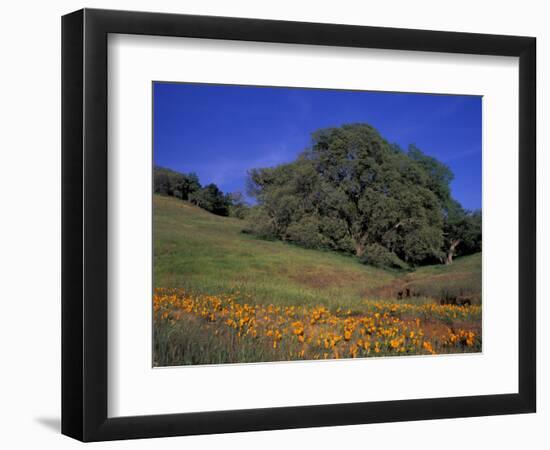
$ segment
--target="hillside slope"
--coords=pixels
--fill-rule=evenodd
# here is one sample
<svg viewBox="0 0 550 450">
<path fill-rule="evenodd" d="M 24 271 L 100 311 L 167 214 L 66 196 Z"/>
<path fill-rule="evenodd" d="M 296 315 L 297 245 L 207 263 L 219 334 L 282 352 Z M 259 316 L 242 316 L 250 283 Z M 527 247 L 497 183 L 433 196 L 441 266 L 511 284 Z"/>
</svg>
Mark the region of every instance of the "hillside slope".
<svg viewBox="0 0 550 450">
<path fill-rule="evenodd" d="M 291 305 L 308 304 L 323 304 L 330 306 L 352 307 L 366 298 L 382 297 L 394 300 L 395 293 L 401 286 L 415 284 L 417 289 L 435 297 L 438 295 L 432 286 L 441 286 L 433 280 L 439 280 L 458 289 L 481 289 L 481 255 L 458 259 L 451 267 L 439 266 L 424 267 L 414 273 L 406 274 L 362 265 L 355 258 L 326 251 L 309 250 L 281 242 L 261 240 L 241 232 L 244 223 L 236 219 L 216 216 L 190 204 L 174 198 L 154 195 L 154 287 L 183 287 L 192 291 L 215 295 L 231 293 L 239 298 L 251 299 L 255 303 L 270 303 Z"/>
</svg>

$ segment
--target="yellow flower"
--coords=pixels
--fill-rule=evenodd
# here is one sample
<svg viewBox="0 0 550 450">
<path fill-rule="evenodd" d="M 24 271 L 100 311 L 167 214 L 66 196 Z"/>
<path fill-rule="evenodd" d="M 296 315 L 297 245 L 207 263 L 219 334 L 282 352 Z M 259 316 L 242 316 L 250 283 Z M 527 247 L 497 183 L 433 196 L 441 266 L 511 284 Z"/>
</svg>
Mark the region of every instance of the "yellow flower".
<svg viewBox="0 0 550 450">
<path fill-rule="evenodd" d="M 430 342 L 426 341 L 424 341 L 423 344 L 423 348 L 427 351 L 432 354 L 436 354 L 435 353 L 432 346 Z"/>
<path fill-rule="evenodd" d="M 179 322 L 189 317 L 221 340 L 233 335 L 243 341 L 257 339 L 255 345 L 266 345 L 278 350 L 283 337 L 296 336 L 296 340 L 287 340 L 284 357 L 318 359 L 324 357 L 357 357 L 362 350 L 368 355 L 373 348 L 375 353 L 384 352 L 388 349 L 401 353 L 418 352 L 435 354 L 435 343 L 445 352 L 457 347 L 475 347 L 479 339 L 474 331 L 447 328 L 445 332 L 435 335 L 432 331 L 424 333 L 420 319 L 414 317 L 424 317 L 440 321 L 459 320 L 467 323 L 481 313 L 481 306 L 460 307 L 452 305 L 439 305 L 433 304 L 419 305 L 366 301 L 364 312 L 352 312 L 348 309 L 332 311 L 323 306 L 297 306 L 255 305 L 250 295 L 245 293 L 239 295 L 234 292 L 234 296 L 194 295 L 180 289 L 168 289 L 156 288 L 153 295 L 153 308 L 155 321 L 165 321 L 166 326 L 177 326 Z M 247 299 L 249 303 L 239 303 L 238 298 Z M 356 336 L 360 339 L 354 340 L 355 329 L 359 331 Z"/>
</svg>

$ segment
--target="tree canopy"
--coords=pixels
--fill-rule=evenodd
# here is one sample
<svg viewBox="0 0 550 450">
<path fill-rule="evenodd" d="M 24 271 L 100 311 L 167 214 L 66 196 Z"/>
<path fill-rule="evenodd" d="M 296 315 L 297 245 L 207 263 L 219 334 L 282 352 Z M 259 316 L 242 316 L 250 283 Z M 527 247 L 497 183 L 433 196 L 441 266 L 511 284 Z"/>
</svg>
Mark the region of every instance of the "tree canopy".
<svg viewBox="0 0 550 450">
<path fill-rule="evenodd" d="M 179 198 L 184 200 L 188 200 L 189 196 L 201 189 L 201 185 L 198 176 L 194 173 L 185 174 L 161 167 L 155 165 L 153 177 L 154 187 L 154 192 Z"/>
<path fill-rule="evenodd" d="M 313 133 L 311 147 L 302 152 L 295 161 L 272 168 L 259 168 L 249 171 L 248 193 L 259 202 L 250 214 L 248 230 L 265 238 L 280 239 L 311 248 L 324 248 L 354 254 L 366 263 L 384 266 L 404 267 L 437 261 L 451 263 L 453 255 L 481 249 L 481 214 L 465 212 L 451 196 L 450 183 L 454 177 L 449 167 L 411 145 L 407 152 L 383 139 L 379 132 L 368 124 L 351 124 L 336 128 L 323 129 Z"/>
<path fill-rule="evenodd" d="M 212 183 L 191 194 L 189 200 L 194 204 L 217 215 L 225 216 L 229 216 L 229 208 L 231 204 L 231 199 L 223 194 L 223 192 L 218 188 L 216 184 Z"/>
<path fill-rule="evenodd" d="M 211 183 L 203 187 L 200 182 L 198 176 L 194 173 L 187 174 L 178 172 L 162 167 L 156 166 L 154 169 L 154 192 L 159 194 L 177 197 L 183 200 L 187 200 L 196 205 L 214 214 L 222 216 L 233 216 L 241 219 L 245 217 L 248 209 L 248 206 L 241 193 L 236 192 L 234 193 L 224 194 L 215 183 Z"/>
</svg>

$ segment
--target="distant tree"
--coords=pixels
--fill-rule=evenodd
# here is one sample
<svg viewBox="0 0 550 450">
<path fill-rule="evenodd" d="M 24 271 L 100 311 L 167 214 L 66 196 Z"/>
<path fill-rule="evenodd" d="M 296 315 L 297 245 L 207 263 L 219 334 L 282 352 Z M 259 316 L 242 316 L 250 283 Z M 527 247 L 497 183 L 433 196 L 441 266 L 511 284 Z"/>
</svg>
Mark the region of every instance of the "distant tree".
<svg viewBox="0 0 550 450">
<path fill-rule="evenodd" d="M 199 190 L 201 187 L 198 177 L 195 173 L 186 174 L 178 172 L 163 167 L 155 166 L 153 172 L 154 192 L 179 198 L 184 200 L 188 200 L 190 195 Z"/>
<path fill-rule="evenodd" d="M 202 187 L 197 174 L 193 173 L 182 173 L 166 168 L 155 166 L 153 176 L 154 192 L 159 194 L 171 196 L 184 200 L 188 200 L 200 207 L 208 211 L 218 215 L 225 216 L 231 215 L 239 218 L 245 218 L 249 208 L 242 194 L 237 192 L 236 193 L 224 194 L 216 185 L 212 183 L 206 186 Z"/>
<path fill-rule="evenodd" d="M 201 185 L 199 181 L 198 176 L 194 173 L 190 173 L 184 175 L 174 187 L 174 196 L 184 200 L 188 200 L 189 196 L 201 189 Z"/>
<path fill-rule="evenodd" d="M 249 211 L 249 206 L 245 199 L 244 195 L 240 192 L 235 192 L 227 194 L 227 200 L 229 203 L 229 216 L 234 217 L 240 219 L 245 219 Z"/>
<path fill-rule="evenodd" d="M 453 202 L 452 206 L 448 210 L 445 218 L 444 231 L 445 242 L 444 249 L 444 257 L 443 261 L 448 265 L 453 263 L 453 258 L 458 255 L 465 255 L 481 251 L 482 239 L 482 220 L 481 211 L 474 211 L 472 212 L 464 210 L 457 202 Z"/>
<path fill-rule="evenodd" d="M 156 167 L 154 169 L 154 177 L 153 175 L 154 183 L 154 192 L 159 193 L 165 195 L 173 195 L 173 191 L 172 182 L 173 177 L 171 173 L 162 168 Z"/>
<path fill-rule="evenodd" d="M 194 204 L 214 214 L 222 216 L 228 216 L 231 203 L 231 201 L 213 182 L 194 192 L 189 196 L 189 200 Z"/>
</svg>

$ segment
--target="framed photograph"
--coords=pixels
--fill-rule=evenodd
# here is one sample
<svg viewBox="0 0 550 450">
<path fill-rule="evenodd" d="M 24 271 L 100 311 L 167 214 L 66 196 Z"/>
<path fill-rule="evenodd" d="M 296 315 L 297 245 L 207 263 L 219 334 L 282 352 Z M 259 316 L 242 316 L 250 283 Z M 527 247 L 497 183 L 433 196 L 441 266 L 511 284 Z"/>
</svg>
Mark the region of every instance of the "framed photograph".
<svg viewBox="0 0 550 450">
<path fill-rule="evenodd" d="M 247 19 L 83 9 L 62 19 L 62 433 L 83 441 L 93 441 L 536 412 L 536 400 L 536 140 L 536 39 L 524 37 Z"/>
</svg>

